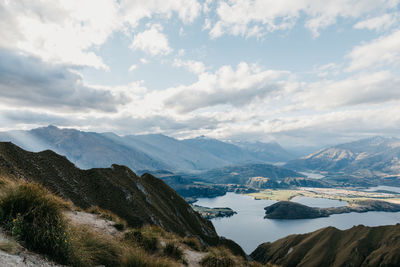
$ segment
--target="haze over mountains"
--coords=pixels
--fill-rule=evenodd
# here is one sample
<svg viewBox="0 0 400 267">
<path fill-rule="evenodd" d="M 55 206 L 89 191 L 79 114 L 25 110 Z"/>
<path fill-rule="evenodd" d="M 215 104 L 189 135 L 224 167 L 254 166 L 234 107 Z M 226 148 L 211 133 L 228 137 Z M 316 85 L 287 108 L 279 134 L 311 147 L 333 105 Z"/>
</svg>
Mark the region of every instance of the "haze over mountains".
<svg viewBox="0 0 400 267">
<path fill-rule="evenodd" d="M 238 164 L 287 161 L 293 157 L 276 143 L 270 144 L 263 144 L 259 143 L 255 146 L 251 143 L 236 145 L 209 138 L 202 137 L 191 139 L 179 140 L 159 134 L 118 136 L 112 133 L 103 133 L 85 132 L 72 129 L 61 129 L 54 126 L 48 126 L 25 131 L 13 131 L 0 133 L 0 141 L 10 141 L 28 150 L 35 151 L 50 149 L 65 156 L 81 168 L 106 167 L 114 163 L 125 165 L 135 170 L 162 170 L 183 171 L 187 172 L 204 170 Z"/>
</svg>

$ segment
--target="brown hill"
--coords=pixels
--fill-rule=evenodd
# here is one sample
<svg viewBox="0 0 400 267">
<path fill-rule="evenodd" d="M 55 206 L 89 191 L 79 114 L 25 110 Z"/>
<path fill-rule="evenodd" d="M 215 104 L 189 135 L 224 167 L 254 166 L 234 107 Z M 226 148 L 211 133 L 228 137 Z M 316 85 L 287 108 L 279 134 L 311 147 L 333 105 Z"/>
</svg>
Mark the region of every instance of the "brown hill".
<svg viewBox="0 0 400 267">
<path fill-rule="evenodd" d="M 218 243 L 219 239 L 212 224 L 200 216 L 172 189 L 162 181 L 149 174 L 145 174 L 139 177 L 126 166 L 114 165 L 110 168 L 82 170 L 76 167 L 64 157 L 49 150 L 37 153 L 25 151 L 11 143 L 0 142 L 0 177 L 5 176 L 15 179 L 21 179 L 40 183 L 56 194 L 71 201 L 77 206 L 84 209 L 93 206 L 98 206 L 103 209 L 110 210 L 127 221 L 130 226 L 137 227 L 147 224 L 158 225 L 167 230 L 182 235 L 197 235 L 209 244 Z"/>
<path fill-rule="evenodd" d="M 292 235 L 271 243 L 265 243 L 259 246 L 251 255 L 252 258 L 261 263 L 270 263 L 285 266 L 400 266 L 400 224 L 391 226 L 367 227 L 360 225 L 344 231 L 339 230 L 333 227 L 324 228 L 311 233 L 299 235 Z"/>
</svg>

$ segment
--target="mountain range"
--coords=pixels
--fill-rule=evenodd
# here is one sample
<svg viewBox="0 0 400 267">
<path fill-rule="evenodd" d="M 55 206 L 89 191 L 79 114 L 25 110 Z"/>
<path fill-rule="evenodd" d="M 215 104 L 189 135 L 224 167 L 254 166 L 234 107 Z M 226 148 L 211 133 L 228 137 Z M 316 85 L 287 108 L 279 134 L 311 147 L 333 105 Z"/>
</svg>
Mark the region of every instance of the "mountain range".
<svg viewBox="0 0 400 267">
<path fill-rule="evenodd" d="M 25 131 L 12 131 L 0 133 L 0 141 L 10 141 L 23 148 L 32 151 L 39 151 L 50 149 L 65 156 L 80 168 L 90 168 L 107 167 L 114 163 L 124 165 L 135 170 L 164 170 L 189 172 L 205 170 L 238 164 L 287 161 L 293 157 L 276 143 L 270 144 L 258 143 L 256 146 L 265 148 L 257 150 L 252 143 L 243 143 L 239 145 L 204 137 L 180 140 L 160 134 L 134 135 L 119 136 L 113 133 L 104 133 L 86 132 L 73 129 L 63 129 L 53 126 L 48 126 Z"/>
<path fill-rule="evenodd" d="M 352 142 L 341 144 L 320 150 L 303 158 L 289 161 L 284 167 L 298 171 L 314 171 L 323 173 L 329 176 L 350 176 L 358 178 L 365 178 L 370 179 L 377 178 L 382 178 L 381 182 L 389 181 L 400 176 L 400 139 L 391 137 L 381 137 L 377 137 L 367 138 Z"/>
</svg>

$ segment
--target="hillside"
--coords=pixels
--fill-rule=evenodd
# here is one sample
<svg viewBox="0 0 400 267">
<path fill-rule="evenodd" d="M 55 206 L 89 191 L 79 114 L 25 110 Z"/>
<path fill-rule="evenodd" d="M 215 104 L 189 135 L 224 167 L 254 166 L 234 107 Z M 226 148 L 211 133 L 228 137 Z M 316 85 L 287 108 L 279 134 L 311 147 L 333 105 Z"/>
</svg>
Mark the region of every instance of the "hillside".
<svg viewBox="0 0 400 267">
<path fill-rule="evenodd" d="M 281 157 L 275 157 L 275 150 L 282 152 L 283 148 L 276 144 L 267 148 L 268 144 L 263 144 L 264 148 L 254 153 L 252 146 L 240 146 L 210 138 L 200 138 L 180 140 L 160 134 L 134 135 L 119 136 L 113 133 L 104 133 L 86 132 L 73 129 L 61 129 L 54 126 L 48 126 L 25 131 L 18 131 L 0 132 L 0 141 L 10 141 L 27 150 L 36 152 L 48 149 L 65 156 L 80 168 L 86 169 L 109 166 L 114 163 L 124 165 L 134 170 L 165 170 L 185 172 L 201 171 L 231 165 L 248 163 L 273 162 L 282 161 Z"/>
<path fill-rule="evenodd" d="M 342 144 L 321 150 L 301 159 L 290 161 L 284 167 L 299 171 L 312 171 L 325 172 L 329 175 L 341 175 L 345 174 L 357 177 L 375 178 L 377 177 L 388 178 L 388 181 L 391 182 L 391 176 L 400 176 L 400 139 L 395 138 L 373 137 L 374 138 L 363 139 L 358 141 Z M 386 181 L 382 180 L 383 184 Z"/>
<path fill-rule="evenodd" d="M 27 150 L 32 151 L 52 150 L 59 154 L 64 155 L 71 161 L 79 167 L 84 169 L 111 166 L 111 164 L 119 164 L 127 166 L 134 170 L 143 169 L 166 169 L 170 168 L 168 165 L 151 157 L 147 154 L 140 150 L 132 147 L 127 147 L 100 134 L 92 132 L 85 132 L 72 129 L 60 129 L 54 126 L 51 126 L 34 129 L 29 131 L 17 131 L 0 133 L 0 141 L 10 141 Z"/>
<path fill-rule="evenodd" d="M 261 263 L 270 263 L 282 266 L 333 266 L 397 266 L 400 261 L 400 224 L 392 226 L 368 227 L 360 225 L 347 230 L 342 231 L 332 227 L 324 228 L 311 233 L 299 235 L 291 235 L 281 239 L 272 243 L 265 243 L 259 246 L 255 251 L 250 254 L 252 258 Z"/>
<path fill-rule="evenodd" d="M 335 214 L 340 214 L 345 213 L 356 212 L 361 213 L 371 211 L 400 212 L 400 204 L 397 204 L 384 201 L 374 200 L 361 200 L 350 203 L 345 206 L 324 208 L 310 207 L 299 203 L 288 201 L 281 201 L 273 204 L 265 208 L 265 218 L 272 219 L 310 219 L 314 218 L 325 217 Z"/>
<path fill-rule="evenodd" d="M 246 165 L 235 166 L 231 166 L 209 170 L 192 176 L 193 178 L 197 178 L 206 181 L 219 184 L 247 184 L 252 177 L 261 177 L 268 178 L 275 181 L 280 180 L 291 177 L 305 177 L 305 176 L 294 171 L 273 165 L 269 164 L 244 164 Z"/>
<path fill-rule="evenodd" d="M 103 209 L 109 210 L 127 221 L 130 226 L 137 227 L 147 224 L 161 225 L 165 230 L 174 232 L 183 235 L 197 235 L 207 242 L 216 242 L 218 237 L 211 223 L 198 215 L 190 207 L 177 193 L 162 181 L 149 174 L 145 174 L 139 177 L 127 167 L 113 164 L 111 168 L 82 170 L 77 168 L 64 157 L 49 150 L 37 153 L 28 152 L 10 143 L 0 143 L 0 177 L 7 177 L 36 182 L 42 184 L 58 195 L 73 202 L 77 206 L 84 209 L 94 206 L 98 206 Z"/>
</svg>

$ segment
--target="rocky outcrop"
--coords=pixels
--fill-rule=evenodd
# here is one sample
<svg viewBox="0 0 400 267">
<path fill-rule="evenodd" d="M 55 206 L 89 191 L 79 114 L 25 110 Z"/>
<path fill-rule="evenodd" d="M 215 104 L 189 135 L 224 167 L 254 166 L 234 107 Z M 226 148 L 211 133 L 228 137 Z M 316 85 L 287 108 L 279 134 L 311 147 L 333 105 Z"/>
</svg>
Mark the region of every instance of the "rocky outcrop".
<svg viewBox="0 0 400 267">
<path fill-rule="evenodd" d="M 357 201 L 345 206 L 340 207 L 322 208 L 309 207 L 305 205 L 294 202 L 288 201 L 281 201 L 274 204 L 265 208 L 266 212 L 265 218 L 272 219 L 309 219 L 314 218 L 325 217 L 329 216 L 333 214 L 337 214 L 355 212 L 359 213 L 373 211 L 400 212 L 400 205 L 383 201 L 373 200 L 364 200 L 362 201 Z"/>
</svg>

